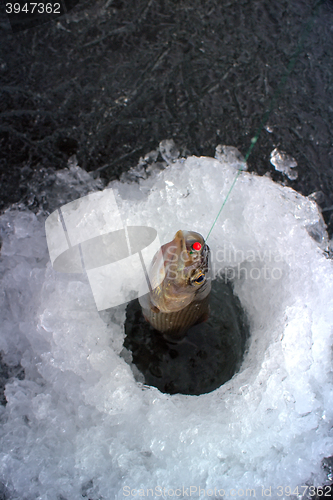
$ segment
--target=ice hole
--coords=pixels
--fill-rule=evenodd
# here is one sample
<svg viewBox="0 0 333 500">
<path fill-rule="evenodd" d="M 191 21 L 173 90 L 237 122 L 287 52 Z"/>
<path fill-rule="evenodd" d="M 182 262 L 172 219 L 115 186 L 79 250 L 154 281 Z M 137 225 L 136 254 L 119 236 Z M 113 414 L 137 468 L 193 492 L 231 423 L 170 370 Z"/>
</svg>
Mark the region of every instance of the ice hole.
<svg viewBox="0 0 333 500">
<path fill-rule="evenodd" d="M 143 383 L 157 387 L 161 392 L 172 394 L 179 394 L 199 395 L 213 391 L 232 378 L 239 369 L 244 355 L 249 335 L 249 329 L 245 314 L 238 299 L 233 293 L 232 287 L 226 276 L 225 281 L 218 279 L 213 281 L 212 286 L 210 305 L 210 316 L 206 322 L 191 327 L 181 340 L 171 340 L 166 338 L 147 323 L 141 312 L 141 307 L 138 300 L 130 302 L 126 310 L 124 351 L 121 355 L 138 369 L 133 371 L 136 379 Z"/>
<path fill-rule="evenodd" d="M 191 498 L 199 498 L 199 489 L 254 488 L 259 497 L 263 487 L 272 488 L 272 497 L 278 486 L 321 485 L 328 481 L 327 470 L 321 467 L 322 460 L 332 454 L 333 390 L 332 367 L 333 299 L 331 291 L 333 275 L 332 262 L 325 252 L 326 237 L 321 217 L 315 202 L 266 178 L 242 170 L 209 240 L 215 276 L 221 280 L 226 275 L 233 280 L 233 290 L 246 314 L 251 332 L 247 353 L 238 372 L 229 380 L 211 392 L 199 395 L 168 394 L 137 380 L 124 355 L 126 304 L 98 313 L 87 278 L 81 274 L 71 275 L 54 271 L 50 265 L 45 236 L 45 212 L 34 213 L 24 206 L 13 207 L 1 216 L 1 324 L 0 349 L 5 366 L 22 367 L 25 378 L 12 376 L 5 382 L 6 405 L 0 407 L 0 481 L 7 496 L 12 499 L 52 498 L 75 499 L 87 494 L 92 499 L 123 498 L 131 488 L 146 493 L 150 487 L 160 496 L 158 488 L 198 488 Z M 157 229 L 161 242 L 169 241 L 179 228 L 192 229 L 206 235 L 237 173 L 234 167 L 217 159 L 191 157 L 175 159 L 165 168 L 151 169 L 150 174 L 134 183 L 115 182 L 111 183 L 123 219 L 127 225 L 147 225 Z M 58 174 L 52 173 L 52 182 L 45 186 L 44 208 L 49 213 L 60 206 L 102 186 L 76 164 Z"/>
</svg>

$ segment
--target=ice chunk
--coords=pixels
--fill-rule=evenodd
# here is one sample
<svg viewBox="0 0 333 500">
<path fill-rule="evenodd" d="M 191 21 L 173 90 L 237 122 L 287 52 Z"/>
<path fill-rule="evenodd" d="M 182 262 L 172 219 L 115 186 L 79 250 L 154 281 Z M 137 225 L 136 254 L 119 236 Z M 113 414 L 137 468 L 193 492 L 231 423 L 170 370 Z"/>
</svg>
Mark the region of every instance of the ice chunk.
<svg viewBox="0 0 333 500">
<path fill-rule="evenodd" d="M 306 228 L 309 234 L 318 244 L 323 250 L 326 250 L 328 245 L 328 238 L 326 230 L 326 227 L 323 219 L 322 218 L 316 222 L 312 224 L 307 225 Z"/>
<path fill-rule="evenodd" d="M 180 153 L 179 152 L 176 146 L 174 141 L 171 139 L 169 140 L 162 140 L 159 145 L 159 150 L 162 157 L 169 165 L 178 158 Z"/>
<path fill-rule="evenodd" d="M 309 195 L 308 194 L 308 198 L 313 200 L 320 206 L 326 202 L 326 198 L 323 192 L 321 191 L 317 191 L 315 192 L 314 192 Z"/>
<path fill-rule="evenodd" d="M 228 146 L 218 145 L 215 152 L 215 158 L 220 161 L 220 163 L 227 165 L 228 167 L 232 167 L 238 170 L 247 170 L 247 165 L 243 156 L 238 150 L 238 149 L 232 146 Z"/>
<path fill-rule="evenodd" d="M 271 153 L 270 157 L 270 161 L 277 171 L 281 172 L 287 176 L 291 180 L 295 180 L 298 176 L 297 170 L 291 170 L 297 167 L 297 163 L 295 159 L 291 156 L 275 148 Z"/>
<path fill-rule="evenodd" d="M 78 166 L 76 156 L 74 155 L 68 159 L 68 168 L 55 172 L 51 169 L 43 169 L 36 171 L 28 185 L 27 196 L 28 206 L 38 214 L 39 210 L 50 213 L 64 204 L 74 200 L 93 191 L 100 190 L 103 185 L 102 181 L 98 178 L 94 178 L 94 173 L 89 173 L 82 169 Z"/>
<path fill-rule="evenodd" d="M 123 173 L 120 178 L 123 183 L 136 181 L 137 182 L 141 179 L 146 179 L 156 171 L 164 169 L 168 164 L 164 162 L 156 162 L 160 152 L 159 150 L 152 150 L 143 157 L 141 157 L 137 165 L 133 167 L 128 171 Z"/>
</svg>

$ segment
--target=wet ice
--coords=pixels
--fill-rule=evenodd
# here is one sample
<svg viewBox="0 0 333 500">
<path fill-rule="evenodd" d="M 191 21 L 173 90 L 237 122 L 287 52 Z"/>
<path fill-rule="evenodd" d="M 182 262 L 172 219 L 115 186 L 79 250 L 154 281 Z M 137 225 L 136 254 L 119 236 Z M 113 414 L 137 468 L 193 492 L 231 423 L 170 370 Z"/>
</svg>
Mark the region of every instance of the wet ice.
<svg viewBox="0 0 333 500">
<path fill-rule="evenodd" d="M 277 171 L 281 172 L 287 176 L 291 180 L 297 179 L 298 175 L 297 170 L 291 170 L 297 168 L 297 163 L 293 157 L 275 148 L 271 153 L 270 157 L 270 161 Z"/>
</svg>

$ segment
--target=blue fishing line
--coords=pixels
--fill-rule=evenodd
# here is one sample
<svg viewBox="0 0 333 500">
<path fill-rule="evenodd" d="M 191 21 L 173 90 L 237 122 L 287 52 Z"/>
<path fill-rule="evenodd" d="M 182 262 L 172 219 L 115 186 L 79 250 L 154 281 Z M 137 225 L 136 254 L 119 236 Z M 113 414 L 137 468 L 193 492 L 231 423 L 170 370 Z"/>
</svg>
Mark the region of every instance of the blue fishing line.
<svg viewBox="0 0 333 500">
<path fill-rule="evenodd" d="M 285 85 L 287 80 L 295 65 L 298 57 L 303 48 L 305 41 L 311 30 L 320 6 L 325 0 L 321 0 L 314 6 L 312 15 L 306 24 L 300 37 L 296 50 L 290 60 L 285 73 L 282 77 L 278 86 L 270 102 L 269 106 L 262 119 L 255 135 L 251 140 L 251 143 L 244 158 L 243 163 L 244 167 L 257 141 L 262 130 L 267 122 L 270 115 L 275 106 L 276 102 L 280 95 Z M 233 189 L 240 174 L 245 169 L 241 166 L 238 171 L 228 192 L 205 240 L 206 242 L 210 235 Z"/>
</svg>

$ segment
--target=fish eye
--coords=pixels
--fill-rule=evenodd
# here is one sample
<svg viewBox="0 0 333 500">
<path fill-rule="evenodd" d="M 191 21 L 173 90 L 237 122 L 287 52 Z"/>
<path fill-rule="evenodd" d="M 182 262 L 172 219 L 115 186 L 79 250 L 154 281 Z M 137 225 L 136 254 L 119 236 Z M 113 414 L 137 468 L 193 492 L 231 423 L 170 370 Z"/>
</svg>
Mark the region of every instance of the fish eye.
<svg viewBox="0 0 333 500">
<path fill-rule="evenodd" d="M 198 285 L 204 282 L 206 278 L 204 274 L 202 273 L 201 273 L 197 276 L 192 278 L 191 281 L 192 284 L 198 284 Z"/>
</svg>

